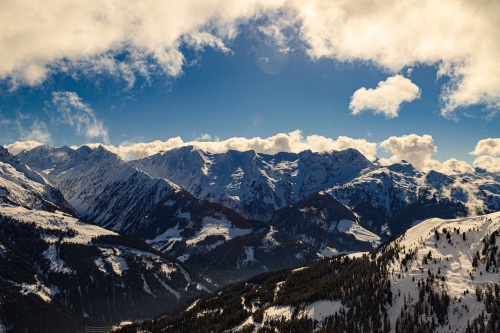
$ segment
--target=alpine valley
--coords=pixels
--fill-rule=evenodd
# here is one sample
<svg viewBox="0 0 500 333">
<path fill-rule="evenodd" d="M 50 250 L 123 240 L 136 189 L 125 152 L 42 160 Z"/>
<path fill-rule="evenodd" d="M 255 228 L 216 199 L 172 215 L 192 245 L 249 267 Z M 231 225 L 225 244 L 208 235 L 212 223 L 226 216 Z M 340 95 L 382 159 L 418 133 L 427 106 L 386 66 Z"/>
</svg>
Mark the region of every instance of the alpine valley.
<svg viewBox="0 0 500 333">
<path fill-rule="evenodd" d="M 500 212 L 500 175 L 477 169 L 473 172 L 421 172 L 406 162 L 389 165 L 372 162 L 355 149 L 318 153 L 307 151 L 269 155 L 246 151 L 211 153 L 190 145 L 128 162 L 102 146 L 54 147 L 42 145 L 14 156 L 0 146 L 0 332 L 83 332 L 92 327 L 103 330 L 126 320 L 137 323 L 120 328 L 124 332 L 314 332 L 362 332 L 500 331 Z"/>
</svg>

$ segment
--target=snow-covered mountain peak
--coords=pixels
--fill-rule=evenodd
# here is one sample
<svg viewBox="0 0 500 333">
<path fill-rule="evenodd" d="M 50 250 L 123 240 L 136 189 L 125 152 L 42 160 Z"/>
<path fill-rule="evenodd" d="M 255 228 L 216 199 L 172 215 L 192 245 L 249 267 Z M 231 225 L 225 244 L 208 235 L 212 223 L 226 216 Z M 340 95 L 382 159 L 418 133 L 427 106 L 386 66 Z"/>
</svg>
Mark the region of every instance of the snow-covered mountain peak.
<svg viewBox="0 0 500 333">
<path fill-rule="evenodd" d="M 242 151 L 230 150 L 225 153 L 211 153 L 189 147 L 181 147 L 143 159 L 129 162 L 153 177 L 168 179 L 184 188 L 197 197 L 215 200 L 236 209 L 244 215 L 262 219 L 267 218 L 273 210 L 301 199 L 308 195 L 332 186 L 339 182 L 349 179 L 363 170 L 374 166 L 361 153 L 353 149 L 323 153 L 308 151 L 297 153 L 279 153 L 275 155 L 261 154 L 254 151 Z"/>
<path fill-rule="evenodd" d="M 387 166 L 387 170 L 388 169 L 392 171 L 404 174 L 410 176 L 420 176 L 421 174 L 413 165 L 403 160 L 399 163 L 397 163 Z"/>
<path fill-rule="evenodd" d="M 25 207 L 50 211 L 60 210 L 70 214 L 76 214 L 66 201 L 61 193 L 50 184 L 46 179 L 23 163 L 17 158 L 10 154 L 7 149 L 0 146 L 0 195 L 3 199 Z"/>
</svg>

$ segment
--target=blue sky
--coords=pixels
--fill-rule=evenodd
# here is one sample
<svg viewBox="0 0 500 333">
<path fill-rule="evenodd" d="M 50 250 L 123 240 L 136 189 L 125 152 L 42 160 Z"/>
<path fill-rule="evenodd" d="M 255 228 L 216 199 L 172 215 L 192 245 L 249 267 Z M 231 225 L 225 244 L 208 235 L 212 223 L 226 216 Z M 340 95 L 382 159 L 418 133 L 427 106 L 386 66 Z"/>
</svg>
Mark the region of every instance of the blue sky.
<svg viewBox="0 0 500 333">
<path fill-rule="evenodd" d="M 353 1 L 353 5 L 334 5 L 327 1 L 252 1 L 231 3 L 210 0 L 201 14 L 197 13 L 201 2 L 191 0 L 175 14 L 151 0 L 151 11 L 140 12 L 132 2 L 126 2 L 116 11 L 138 12 L 129 20 L 143 22 L 132 37 L 127 17 L 115 17 L 92 1 L 85 4 L 75 1 L 64 19 L 58 19 L 62 9 L 55 6 L 41 10 L 33 2 L 22 8 L 3 8 L 13 16 L 20 11 L 36 22 L 30 25 L 23 21 L 0 23 L 10 27 L 13 35 L 0 37 L 0 48 L 8 53 L 3 55 L 4 65 L 0 67 L 0 144 L 31 140 L 56 146 L 101 142 L 116 147 L 181 137 L 184 142 L 225 140 L 236 137 L 265 139 L 299 130 L 305 143 L 312 134 L 334 142 L 330 147 L 346 147 L 335 143 L 339 136 L 357 139 L 353 148 L 365 142 L 379 145 L 366 148 L 379 157 L 396 160 L 421 151 L 423 158 L 443 162 L 455 157 L 472 165 L 477 156 L 470 155 L 480 140 L 493 138 L 494 149 L 480 151 L 488 155 L 490 164 L 497 163 L 495 149 L 499 135 L 500 89 L 497 84 L 499 33 L 487 7 L 498 5 L 487 1 L 471 15 L 468 2 L 450 0 L 436 6 L 430 2 L 408 2 L 416 16 L 435 18 L 430 34 L 397 11 L 368 8 L 373 17 L 367 18 L 361 1 Z M 44 14 L 55 19 L 38 28 L 36 19 Z M 452 30 L 446 20 L 459 14 L 461 19 Z M 76 21 L 82 22 L 79 31 L 67 25 Z M 47 41 L 46 47 L 28 42 L 39 39 Z M 344 14 L 335 21 L 330 17 L 339 10 Z M 108 18 L 94 22 L 96 13 Z M 463 36 L 463 30 L 475 32 L 471 37 Z M 390 136 L 400 139 L 384 143 Z M 353 114 L 354 104 L 358 107 L 359 114 Z M 385 6 L 392 1 L 382 1 L 379 6 Z M 481 36 L 485 42 L 479 43 L 476 36 Z M 378 31 L 374 39 L 371 30 Z"/>
</svg>

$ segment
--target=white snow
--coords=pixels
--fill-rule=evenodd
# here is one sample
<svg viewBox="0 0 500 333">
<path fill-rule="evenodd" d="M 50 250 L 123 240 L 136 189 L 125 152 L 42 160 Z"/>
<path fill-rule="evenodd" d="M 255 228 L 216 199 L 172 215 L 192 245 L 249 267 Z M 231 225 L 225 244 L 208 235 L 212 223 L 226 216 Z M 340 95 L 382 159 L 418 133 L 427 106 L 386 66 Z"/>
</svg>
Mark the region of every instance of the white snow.
<svg viewBox="0 0 500 333">
<path fill-rule="evenodd" d="M 107 269 L 106 271 L 104 260 L 103 262 L 102 258 L 97 258 L 99 259 L 94 260 L 94 263 L 100 271 L 106 274 L 108 274 Z"/>
<path fill-rule="evenodd" d="M 200 300 L 201 299 L 198 299 L 192 303 L 185 311 L 186 312 L 187 312 L 193 309 L 197 304 Z"/>
<path fill-rule="evenodd" d="M 188 286 L 192 284 L 193 284 L 193 280 L 191 278 L 189 274 L 182 266 L 177 264 L 177 266 L 180 270 L 182 274 L 183 274 L 185 278 L 188 283 Z M 187 289 L 187 286 L 186 287 Z"/>
<path fill-rule="evenodd" d="M 328 316 L 333 315 L 337 312 L 343 307 L 340 301 L 331 301 L 321 300 L 323 301 L 318 301 L 311 304 L 305 307 L 301 314 L 315 320 L 320 321 L 324 320 Z"/>
<path fill-rule="evenodd" d="M 156 279 L 160 282 L 161 285 L 171 293 L 178 299 L 180 299 L 181 296 L 179 292 L 176 291 L 165 283 L 162 279 L 155 274 Z"/>
<path fill-rule="evenodd" d="M 244 252 L 245 258 L 237 263 L 238 268 L 243 267 L 245 267 L 250 264 L 256 262 L 256 261 L 254 258 L 254 247 L 246 246 L 243 248 Z"/>
<path fill-rule="evenodd" d="M 397 239 L 394 243 L 404 247 L 406 252 L 416 251 L 417 260 L 408 260 L 408 271 L 401 269 L 402 256 L 388 269 L 395 272 L 392 276 L 392 291 L 394 295 L 394 306 L 389 310 L 390 318 L 397 318 L 403 304 L 403 293 L 406 297 L 409 304 L 413 304 L 418 298 L 417 281 L 425 278 L 429 269 L 434 274 L 445 277 L 445 280 L 433 286 L 435 292 L 446 291 L 451 298 L 448 314 L 449 322 L 452 331 L 464 331 L 467 324 L 467 320 L 478 316 L 484 308 L 484 303 L 476 300 L 475 291 L 477 287 L 484 289 L 486 285 L 500 282 L 500 274 L 486 271 L 483 264 L 476 268 L 472 267 L 472 261 L 475 254 L 483 248 L 482 238 L 500 229 L 500 211 L 489 215 L 448 220 L 438 219 L 428 219 L 407 230 L 403 237 Z M 431 255 L 426 265 L 423 261 L 430 251 Z M 450 234 L 450 241 L 443 232 L 444 227 Z M 439 241 L 435 236 L 435 231 L 439 232 Z M 440 331 L 449 331 L 447 326 Z M 462 240 L 464 231 L 466 240 Z M 401 290 L 401 297 L 396 296 Z M 469 294 L 463 295 L 468 290 Z"/>
<path fill-rule="evenodd" d="M 360 226 L 359 224 L 350 220 L 344 219 L 339 221 L 336 227 L 339 231 L 351 234 L 359 241 L 369 242 L 373 245 L 377 245 L 380 244 L 380 237 L 377 235 Z M 331 230 L 333 226 L 332 224 Z"/>
<path fill-rule="evenodd" d="M 327 246 L 324 247 L 320 249 L 320 253 L 322 256 L 329 257 L 336 255 L 337 255 L 340 253 L 337 249 Z"/>
<path fill-rule="evenodd" d="M 54 272 L 60 273 L 69 274 L 73 273 L 73 270 L 66 266 L 65 262 L 61 259 L 59 257 L 59 249 L 57 245 L 55 244 L 51 244 L 47 250 L 43 252 L 43 256 L 49 261 L 50 265 L 50 270 Z"/>
<path fill-rule="evenodd" d="M 290 319 L 294 309 L 292 306 L 274 306 L 267 308 L 264 312 L 263 318 L 263 322 L 264 322 L 272 320 L 278 320 L 282 318 L 289 319 Z"/>
<path fill-rule="evenodd" d="M 141 278 L 143 282 L 143 290 L 147 293 L 153 296 L 154 297 L 156 296 L 152 293 L 150 288 L 146 280 L 145 279 L 143 274 L 141 274 Z"/>
<path fill-rule="evenodd" d="M 272 226 L 271 226 L 269 231 L 263 239 L 264 244 L 267 246 L 274 247 L 272 248 L 277 247 L 281 245 L 274 237 L 274 236 L 277 232 L 277 230 Z"/>
<path fill-rule="evenodd" d="M 182 255 L 177 257 L 176 259 L 182 262 L 184 262 L 189 259 L 190 255 L 188 254 L 184 254 Z"/>
<path fill-rule="evenodd" d="M 47 287 L 39 281 L 37 280 L 36 284 L 27 284 L 29 283 L 15 284 L 17 285 L 21 288 L 20 293 L 24 295 L 31 294 L 37 295 L 38 296 L 43 300 L 46 302 L 50 302 L 51 301 L 53 296 L 57 293 L 57 289 L 49 288 Z"/>
<path fill-rule="evenodd" d="M 172 275 L 170 274 L 172 273 L 177 271 L 178 270 L 174 267 L 171 267 L 174 265 L 170 264 L 162 264 L 161 267 L 161 272 L 162 272 L 168 276 Z"/>
<path fill-rule="evenodd" d="M 292 273 L 294 273 L 308 268 L 308 266 L 303 267 L 297 268 L 292 270 Z"/>
<path fill-rule="evenodd" d="M 129 269 L 128 265 L 124 257 L 121 257 L 122 253 L 120 249 L 112 248 L 107 248 L 99 247 L 100 250 L 104 257 L 104 260 L 109 263 L 112 267 L 113 271 L 118 275 L 122 275 L 123 271 L 125 271 Z"/>
<path fill-rule="evenodd" d="M 224 218 L 222 219 L 218 219 L 211 217 L 204 217 L 202 224 L 202 229 L 196 233 L 194 237 L 186 241 L 186 244 L 190 245 L 194 245 L 202 241 L 209 236 L 221 235 L 227 240 L 233 239 L 233 238 L 251 233 L 252 229 L 244 229 L 234 228 L 231 222 Z"/>
<path fill-rule="evenodd" d="M 7 204 L 0 204 L 0 215 L 7 217 L 26 223 L 35 223 L 39 228 L 65 231 L 74 230 L 77 234 L 73 237 L 64 237 L 63 242 L 84 244 L 88 244 L 92 239 L 92 238 L 104 235 L 117 235 L 116 233 L 105 229 L 98 226 L 85 223 L 61 213 L 53 213 L 37 210 L 30 210 L 23 207 L 9 205 Z"/>
</svg>

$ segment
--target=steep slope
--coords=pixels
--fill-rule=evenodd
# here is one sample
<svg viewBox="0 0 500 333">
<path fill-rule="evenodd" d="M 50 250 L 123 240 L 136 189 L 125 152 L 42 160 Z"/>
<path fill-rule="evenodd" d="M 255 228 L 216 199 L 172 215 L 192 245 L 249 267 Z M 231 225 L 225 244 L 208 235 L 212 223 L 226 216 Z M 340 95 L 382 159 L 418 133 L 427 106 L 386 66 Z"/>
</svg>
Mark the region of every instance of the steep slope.
<svg viewBox="0 0 500 333">
<path fill-rule="evenodd" d="M 467 207 L 468 211 L 474 214 L 483 214 L 500 210 L 500 180 L 498 175 L 478 172 L 472 173 L 458 173 L 451 175 L 445 175 L 435 171 L 430 171 L 425 177 L 425 184 L 433 187 L 450 197 L 464 203 Z"/>
<path fill-rule="evenodd" d="M 381 236 L 397 235 L 414 224 L 431 217 L 450 218 L 469 215 L 466 203 L 460 201 L 443 192 L 426 182 L 426 174 L 421 173 L 408 163 L 403 162 L 386 167 L 380 167 L 374 170 L 370 170 L 351 180 L 334 186 L 325 191 L 354 211 Z"/>
<path fill-rule="evenodd" d="M 17 252 L 22 254 L 31 269 L 28 279 L 29 285 L 23 285 L 21 281 L 12 280 L 10 271 L 18 269 L 15 262 L 7 262 L 0 273 L 1 281 L 20 295 L 33 294 L 49 305 L 53 302 L 64 306 L 78 316 L 95 318 L 110 322 L 142 318 L 175 306 L 184 299 L 203 293 L 214 286 L 208 278 L 176 261 L 166 257 L 143 242 L 123 236 L 95 225 L 88 224 L 63 213 L 53 213 L 29 209 L 11 204 L 1 204 L 0 209 L 0 233 L 10 242 L 7 246 L 2 243 L 1 256 L 5 255 L 6 248 L 15 248 Z M 22 303 L 31 311 L 40 303 L 38 298 L 36 302 Z M 2 301 L 1 311 L 8 312 Z M 14 318 L 1 318 L 5 322 Z M 21 325 L 15 322 L 11 325 Z"/>
<path fill-rule="evenodd" d="M 76 150 L 72 150 L 66 147 L 54 149 L 41 146 L 22 154 L 23 159 L 33 168 L 41 172 L 45 171 L 50 181 L 58 187 L 68 201 L 82 217 L 93 221 L 106 228 L 119 231 L 124 231 L 128 228 L 149 209 L 169 193 L 179 190 L 179 187 L 164 179 L 154 179 L 145 173 L 137 170 L 119 157 L 100 146 L 94 149 L 84 146 Z M 53 158 L 48 161 L 40 157 L 47 153 L 58 158 Z"/>
<path fill-rule="evenodd" d="M 60 191 L 55 188 L 45 179 L 39 174 L 33 171 L 19 160 L 8 152 L 9 151 L 0 145 L 0 200 L 12 202 L 16 204 L 35 209 L 40 209 L 54 212 L 58 210 L 77 216 L 76 213 L 64 198 Z"/>
<path fill-rule="evenodd" d="M 49 288 L 49 284 L 25 255 L 20 252 L 0 231 L 0 332 L 22 332 L 27 330 L 31 332 L 83 332 L 81 323 L 83 319 L 70 311 L 56 301 L 47 302 L 51 297 L 54 291 Z"/>
<path fill-rule="evenodd" d="M 304 244 L 283 231 L 277 230 L 265 223 L 246 219 L 234 211 L 219 204 L 195 198 L 183 190 L 167 196 L 150 210 L 129 232 L 134 236 L 146 239 L 148 243 L 164 253 L 174 257 L 194 267 L 205 270 L 217 275 L 224 282 L 234 282 L 270 270 L 274 271 L 285 268 L 312 263 L 321 257 L 316 250 Z"/>
<path fill-rule="evenodd" d="M 124 328 L 121 332 L 132 332 L 138 329 L 153 331 L 168 327 L 169 332 L 192 332 L 229 331 L 235 332 L 270 331 L 304 332 L 323 329 L 329 332 L 365 332 L 369 331 L 386 332 L 426 331 L 439 332 L 463 332 L 473 327 L 497 331 L 500 327 L 500 258 L 498 252 L 500 241 L 500 212 L 487 215 L 450 220 L 429 219 L 413 227 L 397 238 L 380 246 L 368 255 L 336 257 L 323 260 L 308 267 L 261 275 L 244 282 L 225 288 L 219 293 L 202 297 L 184 311 L 174 315 Z"/>
<path fill-rule="evenodd" d="M 166 178 L 184 188 L 197 197 L 211 199 L 235 209 L 244 215 L 256 219 L 266 219 L 276 209 L 295 202 L 311 194 L 332 186 L 356 175 L 362 170 L 373 166 L 361 153 L 353 149 L 328 153 L 314 153 L 310 151 L 304 151 L 300 153 L 279 153 L 275 155 L 259 154 L 253 151 L 240 152 L 231 150 L 226 153 L 215 154 L 206 152 L 191 146 L 174 149 L 130 163 L 155 178 Z"/>
<path fill-rule="evenodd" d="M 341 253 L 350 252 L 368 251 L 380 243 L 380 237 L 367 229 L 361 225 L 359 220 L 353 212 L 345 206 L 329 195 L 323 192 L 318 192 L 307 197 L 293 204 L 284 207 L 274 212 L 269 221 L 272 225 L 289 233 L 300 239 L 304 242 L 319 249 L 323 255 L 329 256 Z"/>
<path fill-rule="evenodd" d="M 24 158 L 41 172 L 50 172 L 47 176 L 59 187 L 69 201 L 82 216 L 112 230 L 116 230 L 145 240 L 164 253 L 199 268 L 209 270 L 225 283 L 243 279 L 262 272 L 311 263 L 320 258 L 317 252 L 289 235 L 280 231 L 270 230 L 270 226 L 256 221 L 249 221 L 230 209 L 218 204 L 197 199 L 187 192 L 165 179 L 153 178 L 122 160 L 116 155 L 101 147 L 93 149 L 84 146 L 74 151 L 66 147 L 57 149 L 41 146 L 23 154 Z M 47 161 L 40 158 L 47 154 L 51 156 Z M 278 237 L 281 241 L 276 241 L 273 237 Z"/>
</svg>

